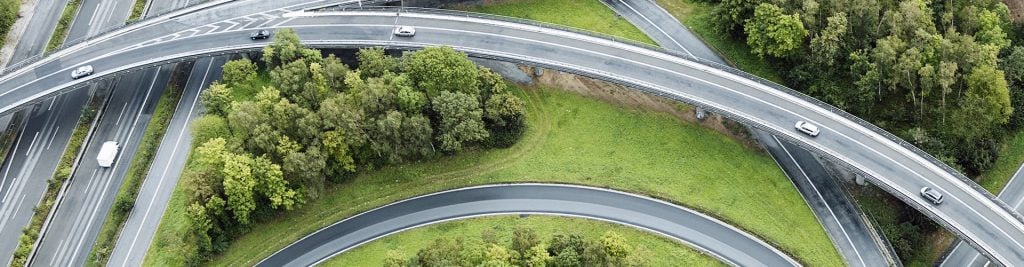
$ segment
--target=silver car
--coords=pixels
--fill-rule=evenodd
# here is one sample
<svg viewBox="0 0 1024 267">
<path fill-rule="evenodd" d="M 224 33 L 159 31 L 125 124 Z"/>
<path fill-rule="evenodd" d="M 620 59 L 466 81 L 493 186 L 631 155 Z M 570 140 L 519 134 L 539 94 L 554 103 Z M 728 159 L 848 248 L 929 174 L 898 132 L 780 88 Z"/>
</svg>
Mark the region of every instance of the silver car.
<svg viewBox="0 0 1024 267">
<path fill-rule="evenodd" d="M 795 128 L 801 132 L 802 132 L 812 137 L 817 137 L 820 132 L 819 128 L 815 125 L 804 121 L 799 121 L 795 124 Z"/>
<path fill-rule="evenodd" d="M 92 74 L 94 70 L 92 66 L 90 65 L 85 65 L 77 68 L 71 72 L 71 77 L 74 79 L 78 79 Z"/>
<path fill-rule="evenodd" d="M 929 201 L 935 205 L 940 205 L 943 201 L 943 194 L 938 191 L 929 187 L 923 187 L 920 191 L 921 196 Z"/>
<path fill-rule="evenodd" d="M 414 27 L 410 26 L 400 26 L 395 28 L 393 32 L 395 36 L 406 37 L 411 37 L 415 35 L 416 31 Z"/>
</svg>

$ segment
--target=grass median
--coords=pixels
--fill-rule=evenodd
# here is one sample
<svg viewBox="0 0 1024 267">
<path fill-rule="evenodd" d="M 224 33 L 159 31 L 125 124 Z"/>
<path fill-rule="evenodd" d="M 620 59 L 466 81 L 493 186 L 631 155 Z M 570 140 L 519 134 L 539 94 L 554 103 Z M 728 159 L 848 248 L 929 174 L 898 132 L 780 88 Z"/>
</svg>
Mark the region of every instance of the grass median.
<svg viewBox="0 0 1024 267">
<path fill-rule="evenodd" d="M 484 13 L 521 18 L 563 25 L 606 34 L 654 45 L 658 45 L 628 21 L 620 17 L 597 0 L 579 0 L 575 1 L 557 0 L 513 0 L 509 1 L 494 1 L 490 4 L 467 6 L 460 8 L 467 11 Z"/>
<path fill-rule="evenodd" d="M 518 227 L 533 229 L 543 242 L 547 242 L 547 238 L 555 234 L 575 234 L 590 240 L 596 240 L 607 231 L 613 231 L 624 236 L 633 249 L 631 253 L 645 259 L 644 263 L 649 266 L 725 266 L 717 260 L 696 250 L 680 245 L 676 242 L 655 234 L 616 224 L 584 219 L 552 216 L 498 216 L 452 221 L 410 230 L 376 240 L 339 255 L 323 263 L 322 266 L 381 266 L 389 251 L 396 251 L 406 258 L 414 256 L 417 251 L 432 243 L 437 238 L 473 240 L 481 240 L 484 233 L 494 234 L 493 240 L 505 243 L 511 239 L 511 232 Z"/>
<path fill-rule="evenodd" d="M 164 91 L 156 107 L 124 179 L 117 193 L 113 207 L 105 219 L 98 237 L 92 248 L 86 266 L 102 266 L 106 265 L 117 241 L 120 232 L 135 204 L 139 189 L 147 175 L 153 160 L 158 150 L 169 122 L 174 113 L 177 104 L 182 92 L 182 84 L 188 77 L 190 68 L 178 66 L 168 84 L 168 89 Z"/>
<path fill-rule="evenodd" d="M 361 174 L 348 183 L 329 187 L 320 198 L 306 203 L 300 208 L 257 225 L 209 264 L 216 266 L 252 264 L 308 233 L 360 212 L 405 198 L 443 190 L 473 185 L 512 182 L 550 182 L 580 184 L 612 188 L 648 195 L 687 206 L 724 220 L 757 235 L 808 264 L 830 266 L 842 265 L 840 258 L 811 212 L 787 179 L 770 158 L 710 129 L 682 121 L 667 114 L 627 108 L 557 89 L 541 88 L 514 89 L 525 101 L 529 129 L 520 142 L 508 149 L 468 151 L 454 156 L 399 166 L 387 167 Z M 181 250 L 185 226 L 186 188 L 179 181 L 144 265 L 182 265 Z"/>
<path fill-rule="evenodd" d="M 70 30 L 71 24 L 74 20 L 82 1 L 83 0 L 70 0 L 64 8 L 57 25 L 49 40 L 46 48 L 46 52 L 54 50 L 60 47 L 64 42 Z"/>
</svg>

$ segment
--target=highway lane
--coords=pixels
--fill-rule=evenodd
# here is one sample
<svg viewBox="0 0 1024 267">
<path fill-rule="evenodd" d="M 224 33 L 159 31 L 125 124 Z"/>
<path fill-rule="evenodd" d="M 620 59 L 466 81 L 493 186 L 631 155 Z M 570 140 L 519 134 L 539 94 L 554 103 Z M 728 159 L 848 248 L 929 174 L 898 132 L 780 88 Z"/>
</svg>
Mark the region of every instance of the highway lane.
<svg viewBox="0 0 1024 267">
<path fill-rule="evenodd" d="M 190 123 L 202 114 L 202 105 L 199 101 L 199 93 L 213 82 L 220 79 L 223 65 L 228 57 L 201 58 L 195 62 L 181 98 L 173 115 L 143 184 L 140 189 L 133 209 L 122 229 L 107 266 L 141 266 L 162 217 L 187 160 L 192 141 Z"/>
<path fill-rule="evenodd" d="M 829 235 L 837 249 L 849 266 L 892 266 L 899 265 L 897 256 L 888 254 L 889 250 L 882 247 L 880 237 L 872 231 L 860 212 L 841 186 L 809 152 L 759 130 L 753 130 L 760 140 L 771 140 L 771 143 L 762 143 L 794 184 Z"/>
<path fill-rule="evenodd" d="M 9 263 L 24 228 L 29 224 L 35 208 L 40 201 L 55 171 L 57 164 L 67 145 L 71 135 L 80 117 L 81 111 L 91 95 L 90 89 L 75 90 L 63 96 L 53 98 L 50 103 L 41 103 L 28 108 L 24 112 L 28 112 L 27 124 L 23 126 L 7 158 L 0 170 L 0 223 L 0 240 L 7 240 L 11 242 L 0 242 L 0 262 Z"/>
<path fill-rule="evenodd" d="M 883 188 L 910 203 L 1001 262 L 1024 262 L 1024 224 L 1000 201 L 971 187 L 972 182 L 961 180 L 935 163 L 865 127 L 802 99 L 720 70 L 679 59 L 671 55 L 597 38 L 540 27 L 474 18 L 404 12 L 397 23 L 418 25 L 418 36 L 393 40 L 390 32 L 396 20 L 394 12 L 339 13 L 324 17 L 267 18 L 282 9 L 269 9 L 263 22 L 238 23 L 246 18 L 230 15 L 245 11 L 244 2 L 233 2 L 205 10 L 202 14 L 179 16 L 171 20 L 139 24 L 145 31 L 132 28 L 58 54 L 59 61 L 47 60 L 34 64 L 34 71 L 18 70 L 0 79 L 0 113 L 42 95 L 75 84 L 65 78 L 48 75 L 36 75 L 40 70 L 49 73 L 64 71 L 77 64 L 91 62 L 102 76 L 106 72 L 204 51 L 210 52 L 245 47 L 259 47 L 265 43 L 253 43 L 244 37 L 255 27 L 294 27 L 307 44 L 361 46 L 382 44 L 406 47 L 449 45 L 477 56 L 493 57 L 577 72 L 588 76 L 606 79 L 659 93 L 682 101 L 714 108 L 717 112 L 770 131 L 780 137 L 800 144 L 863 172 Z M 917 197 L 917 190 L 923 186 L 938 188 L 946 192 L 947 202 L 936 208 Z M 818 123 L 826 132 L 817 138 L 809 138 L 791 130 L 796 119 Z M 196 29 L 167 33 L 183 27 Z M 206 19 L 216 22 L 196 25 Z M 240 10 L 225 10 L 228 6 Z"/>
<path fill-rule="evenodd" d="M 95 35 L 115 26 L 123 25 L 127 20 L 132 8 L 134 0 L 83 0 L 81 4 L 66 38 L 65 43 L 71 42 Z"/>
<path fill-rule="evenodd" d="M 121 185 L 125 174 L 158 100 L 167 84 L 172 65 L 128 74 L 119 79 L 88 143 L 77 168 L 69 181 L 64 197 L 60 200 L 55 213 L 43 236 L 29 265 L 52 266 L 78 266 L 83 265 L 98 235 L 99 230 L 115 198 L 116 192 Z M 122 147 L 113 166 L 109 168 L 99 167 L 96 157 L 101 144 L 107 141 L 117 141 Z"/>
<path fill-rule="evenodd" d="M 951 249 L 943 259 L 939 265 L 940 267 L 961 266 L 988 266 L 990 262 L 975 249 L 962 241 L 958 240 L 952 245 Z M 1024 212 L 1024 182 L 1024 165 L 1021 165 L 1007 184 L 1000 192 L 998 197 L 1009 204 L 1019 212 Z"/>
<path fill-rule="evenodd" d="M 748 266 L 792 266 L 799 265 L 793 259 L 749 234 L 698 212 L 662 201 L 627 193 L 589 187 L 539 184 L 513 184 L 474 187 L 452 190 L 413 198 L 397 202 L 359 214 L 324 228 L 301 239 L 260 262 L 257 266 L 309 266 L 362 244 L 392 234 L 424 225 L 463 218 L 499 214 L 550 214 L 592 218 L 640 228 L 690 245 L 731 265 Z"/>
<path fill-rule="evenodd" d="M 68 0 L 38 0 L 32 15 L 25 30 L 21 36 L 9 61 L 8 65 L 19 62 L 33 56 L 41 55 L 44 51 L 47 44 L 53 32 L 56 27 L 63 10 L 66 5 Z"/>
<path fill-rule="evenodd" d="M 751 129 L 753 135 L 765 148 L 797 188 L 823 226 L 839 252 L 850 266 L 875 266 L 896 265 L 898 257 L 886 249 L 854 203 L 838 182 L 832 177 L 810 152 L 789 142 L 782 141 L 772 135 L 756 129 Z M 723 65 L 729 65 L 724 60 L 698 38 L 676 18 L 651 0 L 602 0 L 603 3 L 636 26 L 657 42 L 660 46 L 694 56 L 710 60 Z"/>
</svg>

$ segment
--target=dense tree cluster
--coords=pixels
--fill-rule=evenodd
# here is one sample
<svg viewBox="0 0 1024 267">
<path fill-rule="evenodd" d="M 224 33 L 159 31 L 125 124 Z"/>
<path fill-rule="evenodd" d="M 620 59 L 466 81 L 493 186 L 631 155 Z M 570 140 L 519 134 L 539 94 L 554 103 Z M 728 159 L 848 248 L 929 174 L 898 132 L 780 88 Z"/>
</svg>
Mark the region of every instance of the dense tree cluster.
<svg viewBox="0 0 1024 267">
<path fill-rule="evenodd" d="M 332 54 L 324 58 L 320 51 L 303 47 L 294 31 L 286 30 L 276 33 L 274 42 L 265 48 L 260 63 L 243 58 L 224 64 L 223 79 L 200 94 L 207 114 L 196 121 L 193 127 L 195 149 L 188 169 L 184 175 L 189 194 L 187 211 L 190 230 L 189 243 L 195 244 L 198 251 L 191 263 L 198 263 L 205 257 L 225 248 L 232 238 L 246 231 L 254 221 L 291 209 L 309 199 L 317 198 L 329 182 L 341 182 L 360 170 L 457 152 L 478 145 L 500 147 L 512 145 L 525 130 L 524 108 L 519 99 L 510 92 L 500 76 L 469 61 L 466 55 L 447 47 L 429 48 L 397 58 L 388 55 L 381 48 L 362 49 L 357 54 L 359 69 L 352 69 Z M 259 82 L 261 68 L 268 71 L 269 84 Z M 246 92 L 255 92 L 254 96 L 245 96 Z"/>
<path fill-rule="evenodd" d="M 404 258 L 396 251 L 390 251 L 382 263 L 386 267 L 404 267 L 408 266 L 423 267 L 480 267 L 542 267 L 546 266 L 559 267 L 604 266 L 644 266 L 644 260 L 635 253 L 633 248 L 624 237 L 615 232 L 609 231 L 596 240 L 588 240 L 581 236 L 573 234 L 568 235 L 556 234 L 545 242 L 530 228 L 515 228 L 510 239 L 506 242 L 493 238 L 494 233 L 485 232 L 481 240 L 452 239 L 442 238 L 437 239 L 410 258 Z"/>
<path fill-rule="evenodd" d="M 939 0 L 709 0 L 717 3 L 714 16 L 732 36 L 745 41 L 754 53 L 779 66 L 790 85 L 809 94 L 878 124 L 970 174 L 976 174 L 993 165 L 999 143 L 1007 125 L 1017 128 L 1023 120 L 1020 107 L 1024 105 L 1023 86 L 1019 81 L 1022 57 L 1020 44 L 1011 41 L 1020 27 L 1010 23 L 1008 7 L 997 0 L 961 1 Z"/>
</svg>

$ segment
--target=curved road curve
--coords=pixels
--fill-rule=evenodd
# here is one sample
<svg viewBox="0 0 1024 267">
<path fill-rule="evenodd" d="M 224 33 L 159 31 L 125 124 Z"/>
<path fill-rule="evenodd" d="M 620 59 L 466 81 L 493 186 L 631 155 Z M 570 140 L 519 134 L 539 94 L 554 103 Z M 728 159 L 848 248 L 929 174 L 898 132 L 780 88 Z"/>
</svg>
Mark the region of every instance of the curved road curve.
<svg viewBox="0 0 1024 267">
<path fill-rule="evenodd" d="M 260 262 L 257 266 L 309 266 L 317 264 L 335 255 L 376 239 L 406 230 L 435 223 L 471 217 L 506 214 L 551 214 L 596 219 L 644 229 L 691 245 L 731 265 L 738 266 L 799 266 L 797 262 L 787 255 L 753 236 L 720 221 L 695 211 L 659 200 L 633 194 L 591 187 L 547 184 L 508 184 L 504 185 L 489 185 L 451 190 L 407 199 L 362 213 L 326 227 L 295 242 Z"/>
<path fill-rule="evenodd" d="M 539 65 L 615 82 L 674 99 L 705 107 L 818 152 L 865 174 L 881 187 L 937 221 L 998 263 L 1009 264 L 1024 262 L 1024 225 L 1016 212 L 957 173 L 868 127 L 807 100 L 724 70 L 679 58 L 663 52 L 577 33 L 526 24 L 458 15 L 402 12 L 399 17 L 394 11 L 303 14 L 287 17 L 289 0 L 253 3 L 249 1 L 236 1 L 189 14 L 170 16 L 109 34 L 82 45 L 58 52 L 46 59 L 0 77 L 0 114 L 17 106 L 107 75 L 174 60 L 184 60 L 194 56 L 258 49 L 267 43 L 250 41 L 246 35 L 255 28 L 294 28 L 307 45 L 331 47 L 389 46 L 393 48 L 412 49 L 446 44 L 474 56 Z M 918 190 L 925 185 L 945 191 L 947 200 L 942 206 L 932 206 L 918 196 Z M 824 130 L 820 137 L 810 138 L 791 130 L 796 120 L 815 122 Z M 93 64 L 99 73 L 81 80 L 70 80 L 67 72 L 79 64 Z M 396 23 L 418 26 L 417 37 L 394 39 L 390 32 Z M 298 5 L 321 4 L 325 1 L 311 1 Z M 269 9 L 264 5 L 283 6 Z"/>
</svg>

